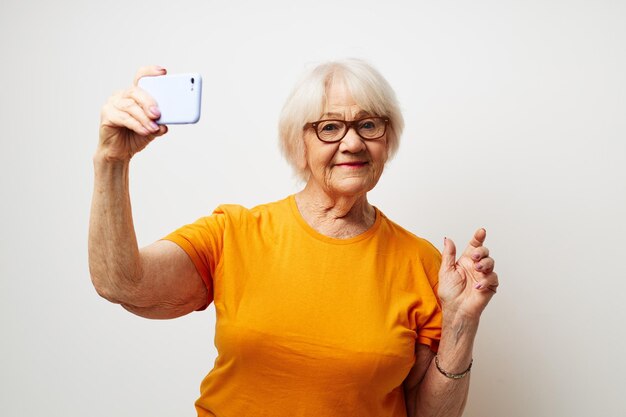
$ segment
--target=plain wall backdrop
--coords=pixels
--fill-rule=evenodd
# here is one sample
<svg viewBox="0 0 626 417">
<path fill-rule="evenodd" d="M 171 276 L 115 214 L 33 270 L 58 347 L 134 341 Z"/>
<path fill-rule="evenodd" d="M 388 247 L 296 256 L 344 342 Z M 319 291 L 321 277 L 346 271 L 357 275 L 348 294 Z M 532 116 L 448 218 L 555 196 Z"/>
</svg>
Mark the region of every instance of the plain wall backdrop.
<svg viewBox="0 0 626 417">
<path fill-rule="evenodd" d="M 110 94 L 129 85 L 138 66 L 158 63 L 173 73 L 199 71 L 204 77 L 203 116 L 197 125 L 174 127 L 135 158 L 131 165 L 131 192 L 139 245 L 149 244 L 177 227 L 209 213 L 220 203 L 238 203 L 250 207 L 287 196 L 301 187 L 280 155 L 277 143 L 277 116 L 296 79 L 311 65 L 330 58 L 363 57 L 380 70 L 397 92 L 407 124 L 398 155 L 389 165 L 369 200 L 395 221 L 441 248 L 444 235 L 464 247 L 474 230 L 484 225 L 502 287 L 483 315 L 477 342 L 467 417 L 619 417 L 626 413 L 625 310 L 626 156 L 626 4 L 622 1 L 352 1 L 29 1 L 3 0 L 0 4 L 0 213 L 0 416 L 192 416 L 200 382 L 215 361 L 213 308 L 172 321 L 143 320 L 98 297 L 91 285 L 87 263 L 87 229 L 93 181 L 92 156 L 96 146 L 100 108 Z"/>
</svg>

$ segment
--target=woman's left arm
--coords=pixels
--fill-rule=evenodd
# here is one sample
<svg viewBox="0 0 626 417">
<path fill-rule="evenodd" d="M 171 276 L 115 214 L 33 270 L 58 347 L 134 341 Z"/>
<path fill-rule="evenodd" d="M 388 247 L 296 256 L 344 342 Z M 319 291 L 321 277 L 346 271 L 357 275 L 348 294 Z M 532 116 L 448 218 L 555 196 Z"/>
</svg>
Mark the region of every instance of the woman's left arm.
<svg viewBox="0 0 626 417">
<path fill-rule="evenodd" d="M 494 270 L 494 263 L 487 248 L 483 246 L 486 235 L 485 229 L 479 229 L 457 261 L 455 244 L 449 239 L 445 239 L 441 267 L 439 273 L 439 286 L 438 293 L 441 300 L 443 314 L 442 333 L 437 356 L 432 353 L 428 347 L 420 345 L 416 348 L 416 359 L 415 364 L 404 384 L 408 417 L 456 417 L 462 415 L 467 399 L 469 387 L 469 369 L 471 369 L 473 344 L 478 328 L 480 316 L 495 293 L 498 285 L 498 278 Z"/>
</svg>

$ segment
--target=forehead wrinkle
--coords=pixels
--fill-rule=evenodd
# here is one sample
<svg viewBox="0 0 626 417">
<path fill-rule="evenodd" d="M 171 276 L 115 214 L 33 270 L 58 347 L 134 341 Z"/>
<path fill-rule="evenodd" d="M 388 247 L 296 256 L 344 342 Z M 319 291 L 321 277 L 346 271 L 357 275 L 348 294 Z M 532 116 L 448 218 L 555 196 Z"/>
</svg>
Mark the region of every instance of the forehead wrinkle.
<svg viewBox="0 0 626 417">
<path fill-rule="evenodd" d="M 339 119 L 343 120 L 342 117 L 345 117 L 344 113 L 334 112 L 326 112 L 320 117 L 324 118 Z M 352 117 L 354 120 L 370 116 L 370 113 L 364 110 L 360 109 L 357 113 L 352 112 Z"/>
<path fill-rule="evenodd" d="M 326 112 L 322 114 L 322 117 L 336 118 L 340 118 L 343 117 L 343 113 L 333 112 Z"/>
</svg>

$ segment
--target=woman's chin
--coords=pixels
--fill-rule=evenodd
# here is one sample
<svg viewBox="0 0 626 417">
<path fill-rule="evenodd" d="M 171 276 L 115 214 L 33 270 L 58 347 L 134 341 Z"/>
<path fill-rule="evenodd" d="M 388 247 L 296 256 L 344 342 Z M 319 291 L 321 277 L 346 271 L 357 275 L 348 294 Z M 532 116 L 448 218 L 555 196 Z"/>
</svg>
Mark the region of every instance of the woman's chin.
<svg viewBox="0 0 626 417">
<path fill-rule="evenodd" d="M 377 184 L 369 179 L 354 177 L 348 177 L 335 181 L 331 181 L 331 184 L 329 184 L 329 188 L 333 191 L 334 194 L 345 196 L 358 196 L 366 193 L 372 189 Z"/>
</svg>

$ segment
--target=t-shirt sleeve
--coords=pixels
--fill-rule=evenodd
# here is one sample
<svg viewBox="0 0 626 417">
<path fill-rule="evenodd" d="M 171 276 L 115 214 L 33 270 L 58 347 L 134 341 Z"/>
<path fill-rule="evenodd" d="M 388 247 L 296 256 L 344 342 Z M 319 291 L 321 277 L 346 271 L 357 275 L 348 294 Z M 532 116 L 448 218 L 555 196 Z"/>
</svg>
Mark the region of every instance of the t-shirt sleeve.
<svg viewBox="0 0 626 417">
<path fill-rule="evenodd" d="M 222 207 L 218 207 L 210 216 L 203 217 L 192 223 L 181 227 L 163 238 L 175 243 L 185 251 L 195 266 L 203 281 L 207 289 L 208 295 L 207 303 L 204 308 L 213 301 L 213 280 L 222 256 L 224 241 L 224 235 L 226 220 L 226 213 Z"/>
<path fill-rule="evenodd" d="M 417 324 L 417 342 L 427 346 L 435 353 L 438 351 L 439 343 L 441 338 L 442 316 L 441 304 L 437 294 L 438 288 L 438 274 L 441 261 L 441 256 L 438 250 L 433 246 L 428 244 L 429 248 L 421 258 L 423 270 L 428 280 L 420 285 L 421 305 L 417 312 L 416 322 Z"/>
</svg>

